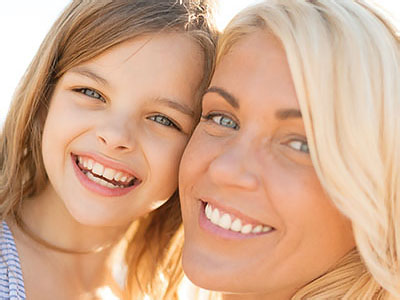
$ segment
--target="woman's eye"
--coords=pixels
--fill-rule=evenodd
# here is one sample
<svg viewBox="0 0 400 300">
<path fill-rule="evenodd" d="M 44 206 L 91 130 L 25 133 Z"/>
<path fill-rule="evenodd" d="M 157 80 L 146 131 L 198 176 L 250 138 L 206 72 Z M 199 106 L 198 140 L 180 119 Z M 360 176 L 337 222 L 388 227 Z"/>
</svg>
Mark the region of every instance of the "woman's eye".
<svg viewBox="0 0 400 300">
<path fill-rule="evenodd" d="M 202 116 L 203 119 L 210 120 L 219 125 L 222 126 L 234 129 L 234 130 L 238 130 L 239 129 L 239 125 L 233 120 L 229 117 L 224 115 L 218 114 L 208 114 L 210 115 Z"/>
<path fill-rule="evenodd" d="M 77 89 L 76 91 L 85 95 L 89 97 L 101 100 L 102 102 L 106 102 L 106 101 L 101 94 L 92 89 L 88 88 L 79 88 L 81 89 Z"/>
<path fill-rule="evenodd" d="M 289 147 L 290 147 L 295 150 L 303 152 L 308 154 L 309 152 L 309 150 L 308 143 L 304 141 L 298 140 L 294 140 L 288 143 Z"/>
<path fill-rule="evenodd" d="M 156 115 L 148 117 L 148 119 L 156 122 L 160 124 L 168 127 L 172 127 L 179 130 L 181 129 L 172 121 L 168 118 L 162 115 Z"/>
</svg>

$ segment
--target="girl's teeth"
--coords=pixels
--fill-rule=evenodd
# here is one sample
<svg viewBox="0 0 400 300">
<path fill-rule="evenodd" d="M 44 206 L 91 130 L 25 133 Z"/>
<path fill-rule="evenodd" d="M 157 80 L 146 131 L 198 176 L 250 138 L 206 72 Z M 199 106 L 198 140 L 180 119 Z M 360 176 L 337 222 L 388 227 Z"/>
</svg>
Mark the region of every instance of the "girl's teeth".
<svg viewBox="0 0 400 300">
<path fill-rule="evenodd" d="M 101 176 L 109 180 L 113 180 L 118 181 L 122 183 L 126 183 L 130 182 L 135 178 L 132 176 L 127 175 L 129 174 L 124 174 L 123 172 L 115 170 L 111 168 L 107 168 L 105 167 L 101 164 L 92 160 L 92 159 L 78 156 L 80 157 L 78 157 L 79 162 L 85 169 L 90 171 L 94 174 Z M 96 179 L 98 177 L 92 176 Z M 108 183 L 110 182 L 104 181 Z"/>
<path fill-rule="evenodd" d="M 247 224 L 243 225 L 242 221 L 238 218 L 236 218 L 232 222 L 232 216 L 227 213 L 221 213 L 218 208 L 213 208 L 209 203 L 205 203 L 205 214 L 207 218 L 214 224 L 222 228 L 236 232 L 241 232 L 239 233 L 246 234 L 253 233 L 255 234 L 263 232 L 264 233 L 271 231 L 273 228 L 269 226 L 264 226 L 260 224 L 254 226 L 251 224 Z"/>
<path fill-rule="evenodd" d="M 91 172 L 87 172 L 86 175 L 90 180 L 98 184 L 112 189 L 119 188 L 119 187 L 108 182 L 100 178 L 94 176 Z"/>
<path fill-rule="evenodd" d="M 87 168 L 90 170 L 94 169 L 93 168 L 94 161 L 92 159 L 88 159 L 87 164 Z"/>
<path fill-rule="evenodd" d="M 104 171 L 104 167 L 100 164 L 96 162 L 95 162 L 93 167 L 92 172 L 97 175 L 102 176 Z"/>
<path fill-rule="evenodd" d="M 108 179 L 109 180 L 113 180 L 114 176 L 116 172 L 115 170 L 108 168 L 107 167 L 104 171 L 104 172 L 102 176 Z"/>
<path fill-rule="evenodd" d="M 120 181 L 121 178 L 123 174 L 121 173 L 123 172 L 117 172 L 114 176 L 114 180 L 116 181 Z"/>
</svg>

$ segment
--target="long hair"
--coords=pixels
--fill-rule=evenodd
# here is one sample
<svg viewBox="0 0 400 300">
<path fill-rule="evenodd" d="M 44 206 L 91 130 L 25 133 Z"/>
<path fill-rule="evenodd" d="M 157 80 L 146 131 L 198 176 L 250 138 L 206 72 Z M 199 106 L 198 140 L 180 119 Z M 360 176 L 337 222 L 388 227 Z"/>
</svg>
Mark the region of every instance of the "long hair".
<svg viewBox="0 0 400 300">
<path fill-rule="evenodd" d="M 0 136 L 0 217 L 4 219 L 17 211 L 23 200 L 41 192 L 48 182 L 41 154 L 42 133 L 51 97 L 58 80 L 70 69 L 95 57 L 114 46 L 141 35 L 163 32 L 181 32 L 186 34 L 200 46 L 204 59 L 204 75 L 198 87 L 198 99 L 201 92 L 208 85 L 214 64 L 216 30 L 212 22 L 211 7 L 205 0 L 97 0 L 80 1 L 76 0 L 69 4 L 51 28 L 17 88 L 12 101 L 10 109 Z M 129 268 L 127 283 L 131 291 L 142 295 L 160 292 L 156 298 L 161 299 L 164 293 L 171 294 L 182 273 L 179 264 L 181 234 L 180 229 L 181 220 L 179 210 L 179 202 L 175 195 L 166 204 L 137 222 L 136 231 L 127 250 L 127 261 Z M 163 288 L 158 290 L 158 277 L 161 273 L 165 277 Z"/>
<path fill-rule="evenodd" d="M 380 13 L 363 1 L 299 0 L 267 0 L 240 13 L 232 20 L 221 37 L 217 52 L 217 63 L 241 37 L 257 30 L 264 30 L 271 33 L 279 39 L 286 53 L 306 131 L 312 162 L 321 183 L 333 202 L 341 212 L 351 220 L 357 247 L 345 256 L 340 262 L 329 271 L 308 284 L 295 295 L 292 299 L 387 299 L 400 296 L 400 80 L 400 45 L 398 34 Z"/>
</svg>

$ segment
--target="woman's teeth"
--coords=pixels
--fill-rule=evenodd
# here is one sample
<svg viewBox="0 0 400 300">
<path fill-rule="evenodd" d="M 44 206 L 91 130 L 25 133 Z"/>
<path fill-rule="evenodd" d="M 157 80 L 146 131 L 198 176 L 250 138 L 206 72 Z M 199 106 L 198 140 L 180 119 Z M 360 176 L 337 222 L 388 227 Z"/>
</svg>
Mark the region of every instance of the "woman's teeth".
<svg viewBox="0 0 400 300">
<path fill-rule="evenodd" d="M 89 158 L 78 156 L 79 165 L 83 170 L 86 176 L 92 181 L 103 186 L 114 189 L 117 188 L 124 188 L 130 185 L 130 184 L 135 178 L 129 174 L 106 167 L 99 163 Z M 114 181 L 116 183 L 108 182 L 110 181 Z M 102 178 L 96 176 L 98 176 L 104 177 Z"/>
<path fill-rule="evenodd" d="M 265 233 L 270 231 L 274 228 L 267 226 L 260 224 L 248 224 L 239 218 L 231 216 L 230 214 L 221 212 L 217 208 L 213 208 L 209 203 L 205 203 L 205 214 L 207 218 L 214 224 L 224 229 L 242 233 L 242 234 L 259 233 Z"/>
</svg>

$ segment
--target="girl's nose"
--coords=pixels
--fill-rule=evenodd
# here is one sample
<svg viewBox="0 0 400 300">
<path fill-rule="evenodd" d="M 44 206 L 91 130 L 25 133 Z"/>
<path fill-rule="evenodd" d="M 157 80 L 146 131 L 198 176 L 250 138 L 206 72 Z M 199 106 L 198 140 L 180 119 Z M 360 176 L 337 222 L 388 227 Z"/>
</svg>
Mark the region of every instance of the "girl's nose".
<svg viewBox="0 0 400 300">
<path fill-rule="evenodd" d="M 125 117 L 116 117 L 106 120 L 103 125 L 98 128 L 96 133 L 98 142 L 109 150 L 114 151 L 118 151 L 127 152 L 132 151 L 135 147 L 135 142 L 134 131 L 132 128 L 131 119 L 130 121 Z"/>
</svg>

